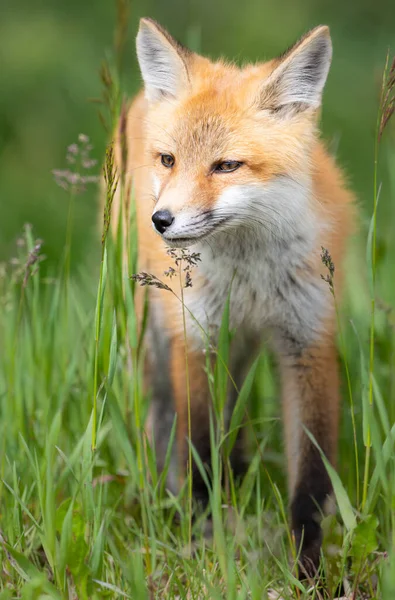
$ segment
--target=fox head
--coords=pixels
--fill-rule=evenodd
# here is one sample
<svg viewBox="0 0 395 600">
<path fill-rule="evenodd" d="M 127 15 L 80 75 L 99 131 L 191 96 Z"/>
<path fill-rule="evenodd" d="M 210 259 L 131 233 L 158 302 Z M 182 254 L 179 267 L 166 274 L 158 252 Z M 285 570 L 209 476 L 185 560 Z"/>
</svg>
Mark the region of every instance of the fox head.
<svg viewBox="0 0 395 600">
<path fill-rule="evenodd" d="M 137 37 L 137 55 L 144 83 L 148 109 L 146 124 L 147 152 L 155 204 L 152 219 L 155 228 L 170 245 L 185 246 L 222 231 L 242 227 L 253 230 L 259 229 L 276 238 L 286 238 L 297 232 L 297 224 L 308 220 L 312 171 L 311 158 L 315 140 L 317 115 L 331 60 L 332 48 L 328 27 L 316 27 L 280 57 L 265 63 L 240 67 L 222 62 L 213 62 L 184 48 L 152 19 L 142 19 Z"/>
</svg>

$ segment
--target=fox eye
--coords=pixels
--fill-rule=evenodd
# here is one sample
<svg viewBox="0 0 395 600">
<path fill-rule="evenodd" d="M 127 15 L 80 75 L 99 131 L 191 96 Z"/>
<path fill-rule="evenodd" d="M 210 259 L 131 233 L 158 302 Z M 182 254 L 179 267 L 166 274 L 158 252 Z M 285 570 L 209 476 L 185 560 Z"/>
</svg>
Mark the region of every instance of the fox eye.
<svg viewBox="0 0 395 600">
<path fill-rule="evenodd" d="M 229 173 L 234 171 L 238 169 L 242 164 L 241 162 L 237 161 L 230 160 L 228 161 L 224 161 L 216 165 L 214 170 L 218 172 L 225 173 Z"/>
<path fill-rule="evenodd" d="M 168 168 L 170 168 L 174 166 L 175 160 L 173 156 L 169 154 L 161 154 L 161 161 L 162 165 Z"/>
</svg>

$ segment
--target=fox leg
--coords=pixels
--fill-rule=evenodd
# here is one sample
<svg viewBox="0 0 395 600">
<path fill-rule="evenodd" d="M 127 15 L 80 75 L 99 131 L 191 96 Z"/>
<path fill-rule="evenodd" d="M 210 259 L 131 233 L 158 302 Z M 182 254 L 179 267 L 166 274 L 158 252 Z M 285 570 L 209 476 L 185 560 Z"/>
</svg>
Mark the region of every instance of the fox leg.
<svg viewBox="0 0 395 600">
<path fill-rule="evenodd" d="M 188 350 L 186 363 L 185 343 L 182 337 L 176 336 L 167 338 L 163 331 L 161 336 L 156 336 L 155 352 L 151 352 L 152 357 L 151 366 L 148 370 L 146 383 L 152 390 L 153 394 L 149 419 L 151 429 L 155 443 L 156 453 L 159 471 L 163 469 L 166 453 L 175 416 L 177 416 L 176 437 L 172 452 L 167 485 L 176 494 L 187 471 L 190 439 L 209 475 L 211 469 L 210 410 L 212 400 L 208 383 L 207 366 L 207 355 L 201 350 Z M 243 435 L 238 435 L 230 458 L 234 476 L 237 477 L 243 473 L 245 469 L 243 446 Z M 192 464 L 193 492 L 195 499 L 203 504 L 207 502 L 208 492 L 200 471 L 194 460 Z M 225 416 L 227 427 L 238 394 L 230 388 Z M 240 386 L 245 369 L 242 364 L 238 353 L 233 371 L 235 380 Z M 188 397 L 189 395 L 190 427 L 189 431 Z"/>
<path fill-rule="evenodd" d="M 211 465 L 210 446 L 210 395 L 206 370 L 206 357 L 202 350 L 188 351 L 187 356 L 188 367 L 186 363 L 185 343 L 182 336 L 175 336 L 165 331 L 155 330 L 155 323 L 151 322 L 151 330 L 149 336 L 147 369 L 145 379 L 146 387 L 152 391 L 152 397 L 148 422 L 148 435 L 154 441 L 158 467 L 159 471 L 163 470 L 167 450 L 174 421 L 176 417 L 176 430 L 167 479 L 167 485 L 174 495 L 178 492 L 187 471 L 187 464 L 189 452 L 189 437 L 196 449 L 204 466 L 209 470 Z M 194 462 L 193 467 L 193 487 L 196 500 L 208 495 L 199 471 Z M 188 394 L 190 399 L 190 419 L 191 429 L 189 432 L 188 405 Z M 188 380 L 186 373 L 188 368 Z"/>
<path fill-rule="evenodd" d="M 308 347 L 303 347 L 289 340 L 281 344 L 280 363 L 283 388 L 283 407 L 292 523 L 297 549 L 301 551 L 300 558 L 302 575 L 314 575 L 319 565 L 322 536 L 320 518 L 327 508 L 333 490 L 328 474 L 319 451 L 306 434 L 305 429 L 310 432 L 325 455 L 331 463 L 335 464 L 338 433 L 339 391 L 339 380 L 335 345 L 333 337 L 327 335 Z"/>
<path fill-rule="evenodd" d="M 179 473 L 181 477 L 185 476 L 188 464 L 190 439 L 198 454 L 203 465 L 208 472 L 211 470 L 210 419 L 210 410 L 211 400 L 206 369 L 206 356 L 202 350 L 188 350 L 186 356 L 184 339 L 175 339 L 172 344 L 171 363 L 171 372 L 173 391 L 173 404 L 177 417 L 177 452 Z M 207 501 L 208 491 L 197 465 L 192 461 L 193 493 L 195 499 L 204 503 Z"/>
</svg>

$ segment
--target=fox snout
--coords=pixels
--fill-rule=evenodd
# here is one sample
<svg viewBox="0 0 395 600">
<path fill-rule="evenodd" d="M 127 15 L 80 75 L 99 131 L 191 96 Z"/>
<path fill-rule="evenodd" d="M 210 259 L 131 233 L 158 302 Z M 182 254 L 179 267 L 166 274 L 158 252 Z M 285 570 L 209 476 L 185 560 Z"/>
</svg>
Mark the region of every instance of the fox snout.
<svg viewBox="0 0 395 600">
<path fill-rule="evenodd" d="M 169 210 L 159 210 L 154 212 L 152 216 L 152 221 L 156 230 L 160 233 L 163 234 L 169 226 L 173 223 L 175 218 Z"/>
<path fill-rule="evenodd" d="M 170 245 L 185 246 L 198 241 L 203 237 L 212 231 L 216 221 L 211 218 L 211 210 L 194 210 L 190 209 L 179 210 L 165 206 L 165 207 L 154 210 L 151 219 L 154 230 Z"/>
</svg>

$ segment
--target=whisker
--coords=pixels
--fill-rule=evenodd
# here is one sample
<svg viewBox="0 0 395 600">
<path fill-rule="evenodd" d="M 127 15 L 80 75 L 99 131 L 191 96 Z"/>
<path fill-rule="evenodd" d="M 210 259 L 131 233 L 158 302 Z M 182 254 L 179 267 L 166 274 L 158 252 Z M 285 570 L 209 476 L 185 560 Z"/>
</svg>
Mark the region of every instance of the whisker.
<svg viewBox="0 0 395 600">
<path fill-rule="evenodd" d="M 149 164 L 139 165 L 138 165 L 132 168 L 126 169 L 126 174 L 131 173 L 139 169 L 144 168 L 153 167 L 153 164 L 151 163 L 147 163 Z"/>
</svg>

